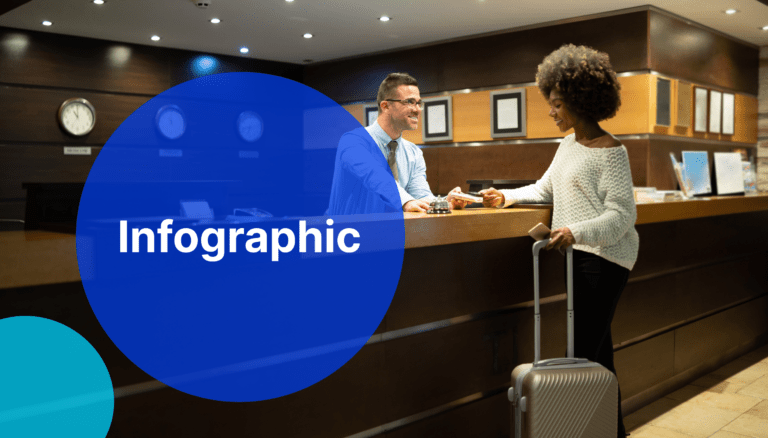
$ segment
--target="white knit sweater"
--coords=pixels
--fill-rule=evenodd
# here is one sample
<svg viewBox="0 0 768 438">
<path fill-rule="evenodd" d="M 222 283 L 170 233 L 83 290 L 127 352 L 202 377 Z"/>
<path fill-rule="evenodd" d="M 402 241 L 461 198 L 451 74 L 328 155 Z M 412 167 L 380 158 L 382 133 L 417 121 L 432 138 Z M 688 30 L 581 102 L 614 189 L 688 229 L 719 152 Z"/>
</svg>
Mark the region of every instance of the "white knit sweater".
<svg viewBox="0 0 768 438">
<path fill-rule="evenodd" d="M 627 151 L 623 145 L 605 148 L 589 148 L 576 142 L 574 133 L 563 139 L 550 166 L 541 179 L 534 184 L 514 190 L 500 190 L 505 196 L 505 207 L 517 202 L 553 202 L 552 230 L 568 226 L 575 239 L 574 249 L 590 252 L 631 270 L 637 258 L 639 243 L 639 238 L 634 226 L 637 217 L 632 188 L 632 181 Z"/>
</svg>

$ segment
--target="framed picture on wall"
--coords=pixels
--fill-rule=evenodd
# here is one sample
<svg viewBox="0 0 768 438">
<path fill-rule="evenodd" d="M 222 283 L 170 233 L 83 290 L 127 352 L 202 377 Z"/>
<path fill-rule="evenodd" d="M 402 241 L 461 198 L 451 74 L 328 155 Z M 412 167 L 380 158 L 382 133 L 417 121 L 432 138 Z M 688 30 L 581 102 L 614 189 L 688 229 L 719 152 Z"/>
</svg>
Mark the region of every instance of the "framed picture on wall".
<svg viewBox="0 0 768 438">
<path fill-rule="evenodd" d="M 524 88 L 520 88 L 490 92 L 491 118 L 491 138 L 517 137 L 526 136 L 526 93 Z"/>
<path fill-rule="evenodd" d="M 735 95 L 731 93 L 723 93 L 722 100 L 722 112 L 723 116 L 722 125 L 722 134 L 727 135 L 733 135 L 735 131 Z"/>
<path fill-rule="evenodd" d="M 715 90 L 710 90 L 709 95 L 710 96 L 709 103 L 709 133 L 721 133 L 722 109 L 722 93 Z"/>
<path fill-rule="evenodd" d="M 671 125 L 671 81 L 663 78 L 657 78 L 656 114 L 656 126 L 665 126 L 667 127 Z"/>
<path fill-rule="evenodd" d="M 375 122 L 378 116 L 378 108 L 375 102 L 371 104 L 364 105 L 364 115 L 365 127 L 370 126 L 374 122 Z"/>
<path fill-rule="evenodd" d="M 708 91 L 706 88 L 698 87 L 694 87 L 694 132 L 707 132 L 708 110 Z"/>
<path fill-rule="evenodd" d="M 683 81 L 677 81 L 677 117 L 676 126 L 688 128 L 691 124 L 691 84 Z"/>
<path fill-rule="evenodd" d="M 449 141 L 453 139 L 452 122 L 452 96 L 444 96 L 442 97 L 428 98 L 422 99 L 424 102 L 424 107 L 422 113 L 422 138 L 425 143 L 437 141 Z"/>
</svg>

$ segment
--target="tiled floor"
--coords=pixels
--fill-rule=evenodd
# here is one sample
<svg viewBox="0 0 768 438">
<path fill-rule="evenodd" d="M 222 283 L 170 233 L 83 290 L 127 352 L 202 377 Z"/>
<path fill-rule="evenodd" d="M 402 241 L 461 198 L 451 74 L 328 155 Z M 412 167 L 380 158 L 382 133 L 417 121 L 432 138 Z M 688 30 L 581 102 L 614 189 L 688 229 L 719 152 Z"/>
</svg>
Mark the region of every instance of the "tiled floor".
<svg viewBox="0 0 768 438">
<path fill-rule="evenodd" d="M 625 426 L 633 438 L 746 438 L 751 437 L 768 438 L 768 346 L 764 346 L 693 382 L 689 385 L 649 405 L 625 418 Z"/>
</svg>

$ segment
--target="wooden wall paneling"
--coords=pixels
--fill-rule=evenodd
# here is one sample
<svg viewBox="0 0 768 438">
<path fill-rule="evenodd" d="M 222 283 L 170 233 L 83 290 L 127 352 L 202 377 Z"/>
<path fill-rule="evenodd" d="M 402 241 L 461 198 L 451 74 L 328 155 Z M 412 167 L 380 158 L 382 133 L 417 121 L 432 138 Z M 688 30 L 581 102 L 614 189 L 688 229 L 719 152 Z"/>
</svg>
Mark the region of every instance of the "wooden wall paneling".
<svg viewBox="0 0 768 438">
<path fill-rule="evenodd" d="M 671 332 L 616 352 L 614 356 L 614 363 L 622 394 L 622 399 L 625 400 L 647 389 L 655 384 L 660 383 L 674 376 L 675 372 L 674 366 L 676 341 L 674 333 Z"/>
<path fill-rule="evenodd" d="M 768 332 L 768 323 L 765 316 L 768 312 L 768 297 L 764 297 L 675 330 L 675 374 L 695 366 L 704 361 L 724 354 L 729 350 L 748 343 L 754 339 Z"/>
<path fill-rule="evenodd" d="M 534 82 L 537 67 L 548 54 L 567 43 L 584 44 L 609 53 L 614 67 L 619 71 L 630 71 L 646 69 L 645 48 L 647 36 L 647 11 L 636 12 L 573 22 L 465 40 L 446 44 L 454 56 L 451 63 L 444 65 L 445 90 L 499 85 L 510 83 Z"/>
<path fill-rule="evenodd" d="M 63 155 L 63 146 L 21 145 L 0 145 L 0 160 L 3 176 L 0 180 L 0 199 L 17 198 L 24 198 L 26 194 L 21 184 L 25 182 L 57 183 L 66 182 L 85 182 L 91 167 L 102 147 L 91 147 L 92 155 Z"/>
<path fill-rule="evenodd" d="M 722 135 L 722 139 L 729 139 L 734 142 L 757 143 L 758 139 L 758 99 L 741 94 L 735 94 L 734 134 L 732 136 Z"/>
<path fill-rule="evenodd" d="M 27 3 L 32 0 L 7 0 L 7 1 L 3 3 L 0 7 L 0 15 L 1 15 L 14 9 L 22 5 Z"/>
<path fill-rule="evenodd" d="M 510 437 L 511 413 L 510 405 L 505 392 L 463 406 L 436 416 L 412 424 L 400 429 L 394 430 L 383 435 L 387 438 L 461 438 L 473 436 L 495 438 Z"/>
<path fill-rule="evenodd" d="M 651 10 L 649 19 L 650 69 L 660 73 L 682 78 L 690 81 L 754 95 L 758 95 L 758 68 L 759 50 L 696 25 L 687 23 L 664 13 Z"/>
<path fill-rule="evenodd" d="M 466 142 L 491 141 L 490 110 L 490 91 L 479 91 L 481 92 L 463 93 L 457 93 L 453 95 L 454 137 L 454 142 Z"/>
<path fill-rule="evenodd" d="M 364 118 L 365 117 L 364 110 L 364 104 L 353 104 L 349 105 L 342 105 L 362 126 L 366 126 Z"/>
<path fill-rule="evenodd" d="M 349 59 L 320 63 L 304 67 L 304 83 L 340 103 L 375 100 L 379 86 L 389 73 L 398 72 L 407 72 L 417 80 L 421 93 L 432 93 L 446 89 L 442 77 L 443 73 L 440 66 L 444 64 L 445 47 L 437 46 L 429 46 L 380 54 L 368 55 Z M 454 54 L 448 53 L 449 58 Z"/>
<path fill-rule="evenodd" d="M 531 242 L 529 237 L 478 242 L 409 249 L 405 251 L 403 269 L 398 287 L 386 316 L 386 330 L 396 330 L 455 317 L 469 315 L 532 300 L 532 259 L 526 255 L 530 254 Z M 542 276 L 541 297 L 547 297 L 563 293 L 562 263 L 553 253 L 546 253 L 542 258 Z M 473 274 L 479 270 L 503 273 L 497 276 L 479 278 Z M 440 266 L 440 275 L 433 275 L 424 268 L 428 261 L 429 266 Z"/>
<path fill-rule="evenodd" d="M 384 392 L 377 397 L 382 402 L 375 402 L 373 397 L 368 403 L 368 409 L 380 409 L 384 414 L 384 422 L 395 421 L 459 399 L 475 393 L 499 388 L 508 382 L 513 366 L 512 360 L 513 348 L 512 341 L 513 319 L 504 314 L 494 318 L 471 322 L 389 341 L 384 343 L 386 362 L 383 376 Z"/>
<path fill-rule="evenodd" d="M 26 205 L 26 201 L 22 200 L 0 200 L 0 219 L 5 219 L 24 220 Z M 21 226 L 14 224 L 5 224 L 0 226 L 0 230 L 18 230 L 23 229 L 23 223 Z"/>
<path fill-rule="evenodd" d="M 474 146 L 442 148 L 439 156 L 440 162 L 440 192 L 446 192 L 459 185 L 465 193 L 469 187 L 466 181 L 470 179 L 519 179 L 538 180 L 545 172 L 552 160 L 559 144 L 554 141 L 543 143 L 517 144 L 510 144 L 486 146 Z"/>
<path fill-rule="evenodd" d="M 652 132 L 649 130 L 650 116 L 650 95 L 651 85 L 653 81 L 652 75 L 643 74 L 634 76 L 620 77 L 619 82 L 621 85 L 621 105 L 615 117 L 604 121 L 600 123 L 601 127 L 607 131 L 615 135 L 626 134 L 638 134 Z"/>
<path fill-rule="evenodd" d="M 422 148 L 422 152 L 426 163 L 426 173 L 427 181 L 433 194 L 445 196 L 451 190 L 441 190 L 440 181 L 440 163 L 439 156 L 442 152 L 442 148 Z"/>
<path fill-rule="evenodd" d="M 610 54 L 613 67 L 618 71 L 634 71 L 647 69 L 648 10 L 631 13 L 580 21 L 443 43 L 417 48 L 377 54 L 307 66 L 305 70 L 306 84 L 322 92 L 338 102 L 350 102 L 374 99 L 379 84 L 389 72 L 407 71 L 417 79 L 422 93 L 431 93 L 447 90 L 495 86 L 512 83 L 534 82 L 537 67 L 547 55 L 565 43 L 585 44 Z"/>
<path fill-rule="evenodd" d="M 149 100 L 149 97 L 141 96 L 119 95 L 92 92 L 44 89 L 9 86 L 0 86 L 0 100 L 9 104 L 0 107 L 0 141 L 7 143 L 43 142 L 49 144 L 92 145 L 103 145 L 124 120 L 136 109 Z M 82 137 L 75 137 L 64 133 L 57 120 L 58 109 L 63 101 L 73 97 L 81 97 L 90 101 L 96 109 L 96 124 L 92 132 Z"/>
<path fill-rule="evenodd" d="M 121 43 L 49 33 L 0 28 L 0 59 L 4 65 L 0 72 L 0 82 L 51 87 L 68 88 L 155 95 L 170 87 L 170 73 L 168 61 L 162 48 Z"/>
</svg>

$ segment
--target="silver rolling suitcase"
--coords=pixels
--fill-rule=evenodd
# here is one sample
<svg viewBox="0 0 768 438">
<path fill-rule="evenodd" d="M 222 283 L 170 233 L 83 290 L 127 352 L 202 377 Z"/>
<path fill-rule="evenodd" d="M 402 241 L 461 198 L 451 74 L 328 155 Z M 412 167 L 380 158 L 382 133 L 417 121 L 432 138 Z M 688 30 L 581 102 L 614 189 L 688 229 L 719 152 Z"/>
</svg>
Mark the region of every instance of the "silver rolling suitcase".
<svg viewBox="0 0 768 438">
<path fill-rule="evenodd" d="M 533 246 L 534 267 L 535 339 L 535 356 L 533 364 L 521 364 L 512 371 L 511 386 L 508 392 L 508 398 L 512 402 L 513 418 L 512 429 L 516 438 L 615 438 L 617 434 L 618 383 L 615 375 L 599 364 L 585 359 L 574 358 L 573 267 L 573 248 L 569 247 L 566 254 L 567 272 L 567 358 L 540 360 L 541 343 L 539 297 L 539 251 L 548 243 L 549 239 L 536 242 Z"/>
</svg>

